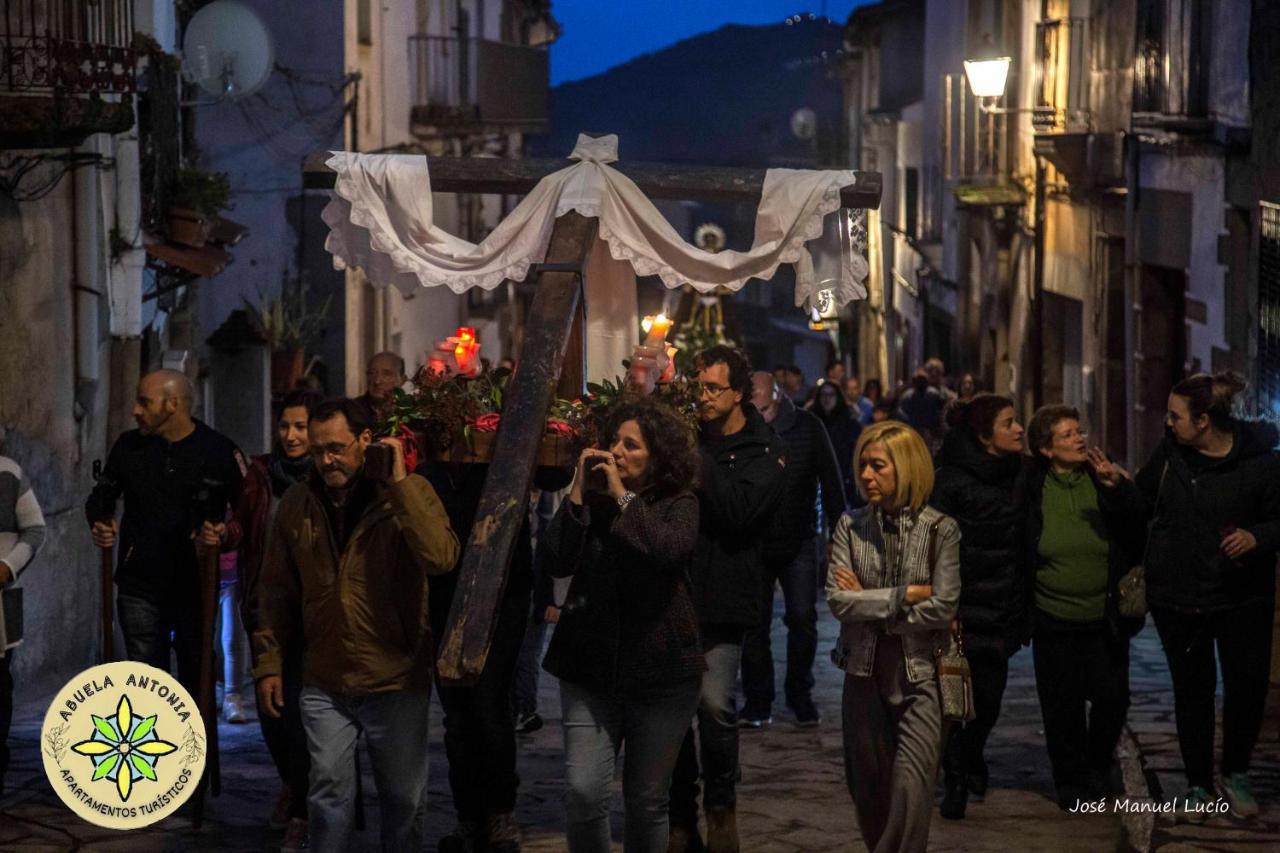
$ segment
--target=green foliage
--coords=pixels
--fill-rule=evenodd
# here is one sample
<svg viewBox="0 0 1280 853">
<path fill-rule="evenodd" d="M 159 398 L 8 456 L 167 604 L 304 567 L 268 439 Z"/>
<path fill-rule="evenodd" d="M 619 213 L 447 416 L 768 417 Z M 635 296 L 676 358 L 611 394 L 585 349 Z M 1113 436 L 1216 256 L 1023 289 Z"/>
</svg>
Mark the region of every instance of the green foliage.
<svg viewBox="0 0 1280 853">
<path fill-rule="evenodd" d="M 196 169 L 183 168 L 179 170 L 175 182 L 173 197 L 174 205 L 197 211 L 208 217 L 216 217 L 220 210 L 229 209 L 231 190 L 229 177 L 224 173 L 211 173 Z"/>
<path fill-rule="evenodd" d="M 302 349 L 323 330 L 332 298 L 327 296 L 317 309 L 308 308 L 305 288 L 290 287 L 286 281 L 280 297 L 269 298 L 260 289 L 256 303 L 246 298 L 242 298 L 249 315 L 273 351 L 286 351 Z"/>
</svg>

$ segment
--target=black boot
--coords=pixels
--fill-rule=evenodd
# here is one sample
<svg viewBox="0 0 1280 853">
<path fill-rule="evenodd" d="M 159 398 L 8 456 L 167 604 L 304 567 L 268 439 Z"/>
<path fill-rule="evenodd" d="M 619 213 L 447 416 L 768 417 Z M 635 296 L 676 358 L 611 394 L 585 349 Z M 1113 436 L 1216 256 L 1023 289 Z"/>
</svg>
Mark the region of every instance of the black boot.
<svg viewBox="0 0 1280 853">
<path fill-rule="evenodd" d="M 944 796 L 939 809 L 939 813 L 943 818 L 951 820 L 962 820 L 965 816 L 968 794 L 968 789 L 964 775 L 947 775 L 944 780 Z"/>
</svg>

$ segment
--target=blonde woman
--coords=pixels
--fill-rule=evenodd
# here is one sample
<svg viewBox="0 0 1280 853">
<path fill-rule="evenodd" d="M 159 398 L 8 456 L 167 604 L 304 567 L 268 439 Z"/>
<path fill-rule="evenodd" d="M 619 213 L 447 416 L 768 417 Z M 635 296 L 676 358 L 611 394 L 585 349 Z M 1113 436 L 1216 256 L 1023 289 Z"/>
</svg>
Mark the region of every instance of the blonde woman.
<svg viewBox="0 0 1280 853">
<path fill-rule="evenodd" d="M 836 527 L 826 592 L 828 604 L 843 627 L 832 659 L 846 672 L 843 696 L 843 732 L 846 776 L 865 843 L 870 851 L 922 851 L 926 848 L 933 801 L 932 792 L 943 741 L 943 722 L 935 669 L 935 652 L 946 644 L 959 599 L 959 528 L 953 520 L 927 505 L 934 479 L 932 462 L 922 436 L 900 421 L 884 421 L 864 429 L 854 451 L 856 485 L 867 506 L 844 515 Z"/>
</svg>

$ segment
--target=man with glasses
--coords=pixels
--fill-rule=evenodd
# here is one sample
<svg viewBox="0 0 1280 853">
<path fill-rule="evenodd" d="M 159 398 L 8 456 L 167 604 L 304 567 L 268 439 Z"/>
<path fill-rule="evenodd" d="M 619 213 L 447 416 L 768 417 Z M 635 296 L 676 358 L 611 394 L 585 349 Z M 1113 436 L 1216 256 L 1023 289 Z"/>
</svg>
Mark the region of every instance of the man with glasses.
<svg viewBox="0 0 1280 853">
<path fill-rule="evenodd" d="M 700 505 L 700 527 L 690 572 L 706 664 L 697 716 L 700 750 L 696 749 L 692 729 L 687 734 L 673 775 L 670 805 L 671 853 L 704 849 L 697 828 L 698 765 L 701 758 L 703 801 L 708 827 L 707 849 L 715 853 L 737 853 L 739 844 L 736 821 L 736 784 L 740 777 L 735 689 L 745 631 L 757 623 L 763 591 L 762 541 L 767 519 L 778 503 L 784 487 L 784 463 L 780 439 L 751 404 L 751 365 L 739 350 L 716 345 L 697 356 L 702 467 L 697 488 Z"/>
<path fill-rule="evenodd" d="M 186 374 L 171 370 L 158 370 L 143 377 L 138 387 L 133 414 L 139 428 L 123 433 L 111 448 L 101 479 L 86 501 L 86 514 L 96 546 L 110 548 L 120 541 L 116 574 L 118 615 L 127 657 L 169 671 L 171 649 L 177 653 L 179 681 L 194 693 L 198 690 L 202 635 L 201 599 L 195 533 L 208 520 L 221 520 L 238 499 L 247 464 L 233 441 L 192 417 L 194 389 Z M 115 521 L 116 504 L 124 496 L 123 521 Z"/>
<path fill-rule="evenodd" d="M 283 707 L 282 664 L 294 647 L 303 646 L 303 688 L 299 702 L 311 758 L 311 788 L 308 801 L 312 849 L 320 851 L 350 850 L 356 782 L 353 754 L 358 733 L 364 732 L 380 801 L 383 850 L 421 850 L 424 842 L 428 762 L 428 711 L 434 655 L 428 608 L 428 577 L 450 571 L 460 548 L 442 504 L 426 479 L 407 472 L 400 439 L 380 439 L 395 455 L 389 476 L 376 482 L 364 473 L 365 453 L 374 440 L 367 407 L 357 401 L 337 398 L 318 405 L 309 416 L 309 443 L 316 470 L 310 482 L 292 485 L 280 501 L 264 562 L 258 629 L 253 637 L 259 660 L 256 670 L 259 712 L 277 717 Z"/>
</svg>

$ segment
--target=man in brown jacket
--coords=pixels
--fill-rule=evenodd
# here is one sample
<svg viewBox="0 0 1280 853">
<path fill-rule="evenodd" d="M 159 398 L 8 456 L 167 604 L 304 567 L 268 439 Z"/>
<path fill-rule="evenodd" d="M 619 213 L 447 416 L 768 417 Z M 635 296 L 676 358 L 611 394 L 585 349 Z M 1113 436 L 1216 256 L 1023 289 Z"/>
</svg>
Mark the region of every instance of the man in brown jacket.
<svg viewBox="0 0 1280 853">
<path fill-rule="evenodd" d="M 441 503 L 426 479 L 407 473 L 399 440 L 380 439 L 396 455 L 390 477 L 377 483 L 364 473 L 366 450 L 373 441 L 367 409 L 356 401 L 340 399 L 319 404 L 309 416 L 309 444 L 317 471 L 310 482 L 294 484 L 283 496 L 271 531 L 261 580 L 259 628 L 255 633 L 259 709 L 276 717 L 283 705 L 282 661 L 295 644 L 303 645 L 303 687 L 300 704 L 312 766 L 309 805 L 311 847 L 320 852 L 349 850 L 356 782 L 353 755 L 357 734 L 364 731 L 382 809 L 382 849 L 419 850 L 423 847 L 428 771 L 428 710 L 434 651 L 428 616 L 428 577 L 450 571 L 460 548 Z"/>
</svg>

